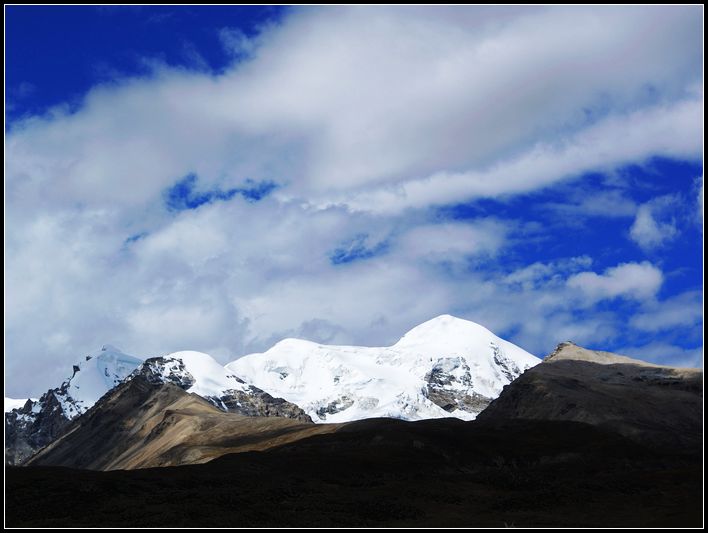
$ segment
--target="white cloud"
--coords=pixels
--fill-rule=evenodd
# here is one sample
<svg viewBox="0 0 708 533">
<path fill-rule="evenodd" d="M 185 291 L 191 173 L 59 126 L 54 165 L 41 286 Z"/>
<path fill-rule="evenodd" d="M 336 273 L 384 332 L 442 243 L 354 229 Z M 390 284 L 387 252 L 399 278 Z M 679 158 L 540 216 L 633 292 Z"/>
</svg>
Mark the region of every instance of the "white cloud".
<svg viewBox="0 0 708 533">
<path fill-rule="evenodd" d="M 37 394 L 59 383 L 77 355 L 109 342 L 143 356 L 189 348 L 210 352 L 225 361 L 243 352 L 265 348 L 284 335 L 304 335 L 331 342 L 377 344 L 392 342 L 410 327 L 441 312 L 473 319 L 541 354 L 563 339 L 600 342 L 617 334 L 616 316 L 599 312 L 576 318 L 603 297 L 651 298 L 661 284 L 662 272 L 648 263 L 620 265 L 601 274 L 589 272 L 590 258 L 556 259 L 508 270 L 503 253 L 526 238 L 523 221 L 494 218 L 461 222 L 437 222 L 426 208 L 482 196 L 509 195 L 538 189 L 589 170 L 607 170 L 658 155 L 700 159 L 702 131 L 700 8 L 635 8 L 474 8 L 304 8 L 252 40 L 225 28 L 221 42 L 242 61 L 216 75 L 156 65 L 148 78 L 122 80 L 92 89 L 79 109 L 58 108 L 43 116 L 12 124 L 6 139 L 6 346 L 15 395 Z M 250 203 L 239 197 L 175 214 L 166 211 L 162 192 L 188 173 L 197 173 L 201 190 L 229 189 L 249 179 L 276 181 L 281 187 L 264 201 Z M 385 251 L 369 258 L 333 265 L 331 253 L 363 235 L 365 244 L 388 243 Z M 498 261 L 495 271 L 458 266 L 470 258 Z M 615 209 L 627 213 L 633 206 L 616 196 Z M 602 202 L 585 201 L 582 208 L 600 213 Z M 455 264 L 452 276 L 439 263 Z M 24 358 L 45 362 L 26 366 Z"/>
<path fill-rule="evenodd" d="M 219 30 L 218 36 L 223 48 L 227 54 L 237 59 L 251 58 L 254 53 L 258 44 L 256 39 L 250 38 L 242 31 L 236 28 L 225 27 Z"/>
<path fill-rule="evenodd" d="M 421 179 L 415 179 L 400 183 L 395 187 L 388 186 L 363 193 L 355 193 L 337 201 L 349 204 L 355 209 L 394 212 L 407 208 L 437 205 L 480 197 L 493 197 L 522 193 L 549 186 L 565 178 L 576 177 L 583 172 L 606 171 L 633 161 L 641 162 L 653 155 L 695 158 L 700 157 L 702 124 L 695 118 L 703 114 L 702 99 L 683 101 L 671 106 L 661 106 L 642 110 L 623 117 L 610 117 L 566 139 L 561 143 L 539 143 L 519 155 L 485 169 L 454 173 L 441 171 Z"/>
<path fill-rule="evenodd" d="M 694 87 L 700 83 L 700 19 L 693 8 L 644 8 L 562 8 L 523 10 L 483 10 L 477 23 L 468 26 L 453 22 L 455 15 L 474 20 L 476 9 L 465 8 L 436 10 L 338 8 L 306 10 L 260 36 L 254 58 L 218 76 L 158 68 L 148 80 L 131 80 L 94 89 L 79 112 L 68 114 L 58 109 L 47 119 L 35 119 L 16 126 L 8 139 L 8 198 L 29 197 L 64 206 L 77 202 L 113 202 L 122 205 L 145 205 L 172 181 L 192 171 L 208 182 L 271 178 L 287 185 L 280 194 L 322 204 L 345 202 L 357 209 L 392 210 L 531 190 L 588 170 L 600 170 L 656 155 L 701 157 L 702 95 Z M 647 86 L 661 97 L 647 97 Z"/>
<path fill-rule="evenodd" d="M 537 262 L 517 270 L 508 275 L 504 279 L 505 283 L 513 286 L 518 285 L 524 290 L 528 290 L 540 287 L 552 285 L 556 286 L 565 284 L 566 278 L 569 274 L 577 272 L 592 265 L 592 259 L 587 256 L 580 256 L 559 261 L 547 263 Z"/>
<path fill-rule="evenodd" d="M 506 236 L 509 231 L 507 225 L 499 221 L 488 219 L 477 221 L 473 224 L 467 223 L 452 223 L 432 224 L 417 226 L 402 235 L 395 250 L 409 258 L 421 258 L 435 262 L 446 261 L 455 262 L 474 255 L 495 255 L 505 243 Z"/>
<path fill-rule="evenodd" d="M 578 188 L 578 192 L 564 202 L 550 202 L 542 205 L 543 209 L 554 211 L 563 218 L 564 223 L 571 223 L 578 217 L 630 217 L 636 215 L 637 205 L 624 191 L 615 189 L 595 191 Z"/>
<path fill-rule="evenodd" d="M 630 237 L 641 247 L 645 249 L 653 249 L 675 236 L 677 232 L 676 226 L 671 223 L 660 224 L 656 222 L 648 205 L 645 205 L 640 207 L 634 222 L 630 229 Z"/>
<path fill-rule="evenodd" d="M 700 60 L 700 55 L 684 46 L 701 28 L 689 19 L 691 11 L 550 9 L 537 10 L 512 19 L 488 22 L 484 32 L 475 24 L 470 29 L 431 17 L 403 16 L 404 10 L 394 10 L 392 18 L 381 12 L 373 19 L 366 10 L 346 10 L 305 20 L 289 29 L 310 36 L 276 57 L 264 55 L 261 67 L 268 88 L 253 99 L 253 110 L 268 105 L 307 123 L 325 124 L 328 136 L 316 140 L 318 148 L 307 179 L 310 189 L 343 190 L 364 186 L 403 184 L 403 192 L 413 197 L 410 206 L 421 203 L 408 176 L 456 175 L 457 168 L 478 172 L 515 153 L 523 164 L 552 152 L 559 132 L 568 135 L 593 122 L 577 112 L 581 106 L 601 117 L 607 107 L 624 110 L 649 83 L 673 93 L 678 80 L 666 78 L 667 64 L 659 59 L 671 55 L 677 75 L 685 76 L 687 64 Z M 646 141 L 665 150 L 698 153 L 701 143 L 690 133 L 700 128 L 696 104 L 686 109 L 673 108 L 635 115 L 589 129 L 589 135 L 578 135 L 578 142 L 596 144 L 596 151 L 583 163 L 603 164 L 605 150 L 612 157 L 643 150 Z M 674 26 L 688 33 L 661 32 L 647 43 L 646 34 L 660 25 Z M 501 184 L 516 180 L 518 189 L 527 179 L 524 172 L 507 175 Z M 577 170 L 569 163 L 579 157 L 572 149 L 562 170 Z M 537 142 L 542 146 L 541 153 L 524 149 Z M 314 46 L 326 47 L 326 52 L 313 54 Z M 623 143 L 612 142 L 620 133 Z M 425 192 L 439 190 L 431 185 Z"/>
<path fill-rule="evenodd" d="M 643 250 L 652 250 L 663 245 L 677 236 L 679 232 L 673 215 L 679 203 L 676 197 L 670 195 L 660 197 L 640 206 L 630 230 L 630 236 Z"/>
<path fill-rule="evenodd" d="M 665 330 L 674 330 L 678 328 L 689 328 L 702 323 L 703 313 L 703 294 L 699 291 L 688 291 L 661 302 L 650 302 L 641 312 L 634 315 L 631 319 L 631 325 L 636 329 L 653 332 Z"/>
<path fill-rule="evenodd" d="M 638 263 L 624 263 L 614 267 L 606 269 L 604 273 L 600 275 L 594 272 L 581 272 L 570 277 L 567 281 L 568 287 L 578 290 L 591 301 L 596 301 L 621 297 L 639 300 L 646 300 L 653 297 L 662 285 L 663 277 L 662 271 L 648 262 Z"/>
</svg>

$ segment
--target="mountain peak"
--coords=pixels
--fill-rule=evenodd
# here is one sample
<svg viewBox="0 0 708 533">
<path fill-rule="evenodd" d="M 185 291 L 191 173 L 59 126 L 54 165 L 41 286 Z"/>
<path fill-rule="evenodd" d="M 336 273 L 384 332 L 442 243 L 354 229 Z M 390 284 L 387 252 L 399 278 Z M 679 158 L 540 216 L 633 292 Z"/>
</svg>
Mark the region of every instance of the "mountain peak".
<svg viewBox="0 0 708 533">
<path fill-rule="evenodd" d="M 291 337 L 289 337 L 277 342 L 271 349 L 276 348 L 280 350 L 289 350 L 296 351 L 307 350 L 311 350 L 315 348 L 321 344 L 315 342 L 303 339 Z"/>
<path fill-rule="evenodd" d="M 401 346 L 433 342 L 439 343 L 443 338 L 447 343 L 466 342 L 471 337 L 485 337 L 490 335 L 496 338 L 493 333 L 483 326 L 474 322 L 447 314 L 443 314 L 427 321 L 411 329 L 397 342 L 395 346 Z"/>
<path fill-rule="evenodd" d="M 101 349 L 102 352 L 111 352 L 124 353 L 120 349 L 111 344 L 104 344 Z"/>
<path fill-rule="evenodd" d="M 444 321 L 444 322 L 460 320 L 458 321 L 466 321 L 466 320 L 456 317 L 450 314 L 445 313 L 437 316 L 425 322 L 431 322 Z"/>
<path fill-rule="evenodd" d="M 460 318 L 449 314 L 442 314 L 422 323 L 417 327 L 428 324 L 444 324 L 448 325 L 453 324 L 466 325 L 470 324 L 479 325 L 474 322 L 469 320 Z"/>
<path fill-rule="evenodd" d="M 581 361 L 605 365 L 614 364 L 634 364 L 634 365 L 655 367 L 657 365 L 625 356 L 608 352 L 592 350 L 584 348 L 570 341 L 566 341 L 559 344 L 554 351 L 544 358 L 544 362 L 553 363 L 566 360 Z"/>
</svg>

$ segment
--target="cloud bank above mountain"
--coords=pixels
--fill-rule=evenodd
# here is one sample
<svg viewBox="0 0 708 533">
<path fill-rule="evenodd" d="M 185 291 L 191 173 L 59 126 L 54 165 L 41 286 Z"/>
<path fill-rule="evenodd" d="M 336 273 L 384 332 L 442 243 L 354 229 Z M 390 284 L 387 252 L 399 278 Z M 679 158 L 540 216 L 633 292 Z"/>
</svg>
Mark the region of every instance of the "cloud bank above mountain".
<svg viewBox="0 0 708 533">
<path fill-rule="evenodd" d="M 682 268 L 665 258 L 673 245 L 691 244 L 703 220 L 679 213 L 698 209 L 694 182 L 702 173 L 702 24 L 699 7 L 422 8 L 309 7 L 294 10 L 278 22 L 265 22 L 256 37 L 225 26 L 213 29 L 233 61 L 219 72 L 192 65 L 169 66 L 148 56 L 149 75 L 121 77 L 93 86 L 79 105 L 61 106 L 11 122 L 6 138 L 6 370 L 16 376 L 8 393 L 35 394 L 60 379 L 75 356 L 110 341 L 128 352 L 151 356 L 187 348 L 207 352 L 226 362 L 243 353 L 265 349 L 284 336 L 301 336 L 320 342 L 384 344 L 430 317 L 447 312 L 476 321 L 539 356 L 567 338 L 589 345 L 642 344 L 663 342 L 678 354 L 695 353 L 702 314 L 690 325 L 684 346 L 669 338 L 640 339 L 650 325 L 679 299 L 695 308 L 696 277 L 674 284 Z M 579 229 L 589 232 L 587 216 L 607 221 L 621 244 L 609 250 L 594 232 L 582 250 L 566 244 Z M 687 163 L 687 179 L 652 171 L 656 158 Z M 542 196 L 569 188 L 582 192 L 582 198 Z M 450 206 L 471 208 L 462 216 Z"/>
</svg>

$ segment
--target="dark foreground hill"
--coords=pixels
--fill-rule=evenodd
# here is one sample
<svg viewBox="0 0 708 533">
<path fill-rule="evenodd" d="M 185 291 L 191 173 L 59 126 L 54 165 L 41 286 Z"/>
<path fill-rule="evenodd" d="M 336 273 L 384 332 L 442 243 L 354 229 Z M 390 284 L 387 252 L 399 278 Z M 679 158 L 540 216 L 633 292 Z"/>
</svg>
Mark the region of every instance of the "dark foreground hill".
<svg viewBox="0 0 708 533">
<path fill-rule="evenodd" d="M 670 450 L 691 448 L 698 450 L 702 447 L 703 403 L 703 378 L 701 369 L 661 366 L 607 352 L 589 350 L 568 342 L 561 344 L 540 364 L 527 371 L 504 389 L 501 395 L 480 414 L 479 419 L 486 421 L 513 419 L 573 421 L 583 422 L 621 434 L 643 444 Z"/>
<path fill-rule="evenodd" d="M 645 446 L 609 430 L 577 422 L 559 421 L 529 421 L 463 422 L 452 419 L 406 422 L 389 419 L 374 419 L 348 424 L 335 432 L 306 438 L 268 451 L 231 454 L 200 465 L 103 472 L 52 467 L 7 467 L 6 472 L 6 526 L 196 526 L 497 526 L 700 526 L 702 522 L 702 466 L 700 454 L 677 449 L 672 453 Z"/>
</svg>

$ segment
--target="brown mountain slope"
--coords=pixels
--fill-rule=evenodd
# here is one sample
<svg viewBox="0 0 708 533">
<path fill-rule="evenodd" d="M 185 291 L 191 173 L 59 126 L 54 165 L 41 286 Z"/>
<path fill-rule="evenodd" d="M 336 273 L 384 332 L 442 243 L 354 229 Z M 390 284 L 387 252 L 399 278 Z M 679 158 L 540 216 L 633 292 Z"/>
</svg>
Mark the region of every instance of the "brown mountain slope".
<svg viewBox="0 0 708 533">
<path fill-rule="evenodd" d="M 179 387 L 171 384 L 152 384 L 141 375 L 120 385 L 104 397 L 87 413 L 74 421 L 65 435 L 40 451 L 28 461 L 28 465 L 47 465 L 99 470 L 129 469 L 202 463 L 227 453 L 266 449 L 308 436 L 332 431 L 336 425 L 318 425 L 281 417 L 250 417 L 221 411 L 199 396 L 187 393 Z"/>
<path fill-rule="evenodd" d="M 479 416 L 479 420 L 489 422 L 506 419 L 561 420 L 582 422 L 612 430 L 646 444 L 679 449 L 700 446 L 702 433 L 702 370 L 660 366 L 606 352 L 588 350 L 571 343 L 563 343 L 540 364 L 529 370 L 505 388 L 500 396 Z"/>
</svg>

